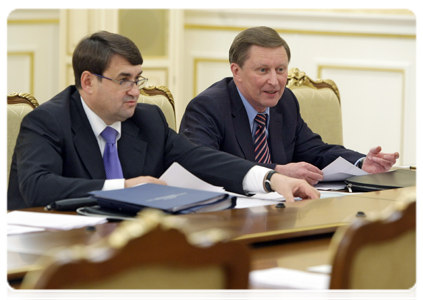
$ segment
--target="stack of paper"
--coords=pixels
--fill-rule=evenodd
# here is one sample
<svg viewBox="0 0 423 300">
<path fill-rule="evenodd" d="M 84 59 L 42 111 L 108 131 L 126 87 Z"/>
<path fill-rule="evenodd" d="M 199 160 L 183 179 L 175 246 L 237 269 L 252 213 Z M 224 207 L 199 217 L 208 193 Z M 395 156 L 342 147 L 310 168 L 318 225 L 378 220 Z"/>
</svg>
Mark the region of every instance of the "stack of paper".
<svg viewBox="0 0 423 300">
<path fill-rule="evenodd" d="M 16 211 L 12 211 L 7 214 L 8 234 L 13 234 L 31 231 L 40 231 L 46 229 L 50 229 L 67 230 L 89 226 L 93 226 L 107 222 L 107 219 L 102 217 L 89 217 L 74 215 L 55 214 L 30 212 Z"/>
<path fill-rule="evenodd" d="M 225 192 L 224 188 L 220 187 L 214 186 L 200 179 L 185 169 L 180 164 L 175 162 L 165 171 L 159 179 L 167 183 L 167 185 L 176 187 L 194 189 L 213 192 Z"/>
<path fill-rule="evenodd" d="M 23 226 L 17 225 L 12 225 L 8 224 L 7 227 L 7 235 L 12 235 L 28 233 L 35 232 L 43 231 L 45 230 L 44 228 L 32 227 Z"/>
<path fill-rule="evenodd" d="M 349 177 L 363 175 L 369 174 L 368 173 L 355 166 L 343 158 L 339 156 L 337 159 L 323 169 L 324 178 L 323 181 L 342 181 Z"/>
</svg>

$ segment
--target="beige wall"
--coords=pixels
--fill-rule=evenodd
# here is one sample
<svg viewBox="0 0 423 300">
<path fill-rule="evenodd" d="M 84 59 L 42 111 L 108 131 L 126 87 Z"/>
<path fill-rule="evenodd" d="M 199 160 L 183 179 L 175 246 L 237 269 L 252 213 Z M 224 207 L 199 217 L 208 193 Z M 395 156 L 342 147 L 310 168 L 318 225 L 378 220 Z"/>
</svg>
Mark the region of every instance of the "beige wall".
<svg viewBox="0 0 423 300">
<path fill-rule="evenodd" d="M 400 15 L 411 15 L 420 16 L 420 8 L 272 8 L 272 10 L 298 11 L 306 11 L 320 13 L 339 13 L 360 14 L 377 14 Z M 268 8 L 262 8 L 265 10 Z"/>
<path fill-rule="evenodd" d="M 7 93 L 16 92 L 25 92 L 35 95 L 40 102 L 46 101 L 58 92 L 59 78 L 59 15 L 58 10 L 40 10 L 36 12 L 29 10 L 18 10 L 11 13 L 8 19 L 7 38 Z"/>
</svg>

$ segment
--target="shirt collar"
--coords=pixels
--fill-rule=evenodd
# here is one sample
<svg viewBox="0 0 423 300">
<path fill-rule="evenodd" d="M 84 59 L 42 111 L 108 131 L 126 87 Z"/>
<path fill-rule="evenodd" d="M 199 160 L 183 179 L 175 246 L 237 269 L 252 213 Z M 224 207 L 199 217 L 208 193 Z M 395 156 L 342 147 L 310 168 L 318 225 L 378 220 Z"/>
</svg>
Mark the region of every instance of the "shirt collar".
<svg viewBox="0 0 423 300">
<path fill-rule="evenodd" d="M 250 127 L 253 128 L 254 120 L 256 116 L 258 113 L 246 99 L 241 93 L 237 86 L 237 90 L 240 96 L 247 113 L 249 121 Z M 266 107 L 265 112 L 268 116 L 267 121 L 267 125 L 269 124 L 270 116 L 270 108 L 268 107 Z"/>
<path fill-rule="evenodd" d="M 81 100 L 83 108 L 86 114 L 94 133 L 97 138 L 99 137 L 101 133 L 108 125 L 96 114 L 92 111 L 81 97 Z M 118 140 L 121 136 L 121 122 L 116 122 L 109 126 L 115 129 L 118 133 L 116 140 Z"/>
</svg>

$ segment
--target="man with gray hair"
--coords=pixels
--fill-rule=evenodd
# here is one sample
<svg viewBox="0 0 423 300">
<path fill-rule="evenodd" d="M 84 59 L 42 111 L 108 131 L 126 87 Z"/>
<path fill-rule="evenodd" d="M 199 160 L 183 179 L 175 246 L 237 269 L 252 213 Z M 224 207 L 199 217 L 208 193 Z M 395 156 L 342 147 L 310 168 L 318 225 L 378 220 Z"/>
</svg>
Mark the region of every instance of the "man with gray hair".
<svg viewBox="0 0 423 300">
<path fill-rule="evenodd" d="M 340 156 L 371 174 L 388 171 L 400 156 L 397 152 L 391 154 L 381 153 L 381 147 L 372 148 L 367 155 L 350 150 L 338 145 L 331 145 L 324 143 L 318 134 L 313 133 L 301 117 L 299 104 L 294 94 L 286 87 L 291 52 L 289 46 L 274 29 L 267 27 L 253 27 L 243 31 L 236 36 L 229 50 L 230 67 L 233 75 L 214 84 L 194 98 L 188 105 L 179 130 L 194 143 L 233 154 L 244 159 L 257 162 L 282 174 L 303 179 L 313 185 L 324 179 L 322 169 Z"/>
</svg>

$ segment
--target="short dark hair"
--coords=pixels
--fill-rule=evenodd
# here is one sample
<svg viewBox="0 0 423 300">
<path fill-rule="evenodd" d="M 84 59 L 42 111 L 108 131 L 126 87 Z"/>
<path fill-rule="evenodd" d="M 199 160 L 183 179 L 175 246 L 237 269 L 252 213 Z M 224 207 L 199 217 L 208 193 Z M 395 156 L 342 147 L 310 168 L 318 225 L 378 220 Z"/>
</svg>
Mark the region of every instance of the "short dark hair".
<svg viewBox="0 0 423 300">
<path fill-rule="evenodd" d="M 242 68 L 243 65 L 248 58 L 249 54 L 249 50 L 252 45 L 255 45 L 268 48 L 274 48 L 282 46 L 284 47 L 287 53 L 289 63 L 291 56 L 290 49 L 288 45 L 285 40 L 281 38 L 279 34 L 273 29 L 265 26 L 261 26 L 259 27 L 255 27 L 249 28 L 243 31 L 236 36 L 230 48 L 229 53 L 229 59 L 230 63 L 236 63 Z"/>
<path fill-rule="evenodd" d="M 75 48 L 72 59 L 72 63 L 74 72 L 76 88 L 81 89 L 81 76 L 84 71 L 87 71 L 101 75 L 109 66 L 113 55 L 119 55 L 126 59 L 131 65 L 139 65 L 143 63 L 143 59 L 139 50 L 135 44 L 128 38 L 121 35 L 112 33 L 105 31 L 100 31 L 82 39 Z"/>
</svg>

